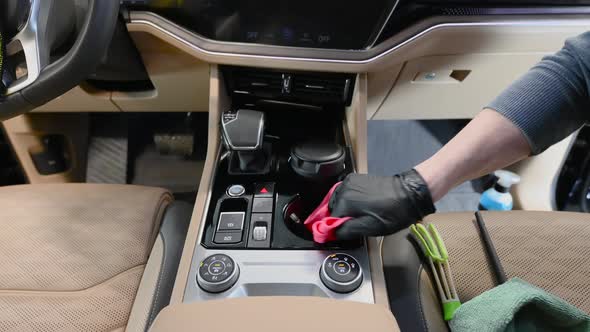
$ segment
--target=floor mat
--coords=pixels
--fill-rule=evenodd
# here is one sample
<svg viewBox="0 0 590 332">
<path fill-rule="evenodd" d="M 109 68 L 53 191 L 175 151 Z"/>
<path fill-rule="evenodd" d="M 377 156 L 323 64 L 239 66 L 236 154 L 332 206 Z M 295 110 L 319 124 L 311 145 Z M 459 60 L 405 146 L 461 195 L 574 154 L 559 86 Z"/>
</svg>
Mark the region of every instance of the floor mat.
<svg viewBox="0 0 590 332">
<path fill-rule="evenodd" d="M 136 156 L 133 165 L 133 176 L 130 184 L 160 187 L 166 188 L 175 193 L 192 193 L 197 191 L 199 184 L 204 164 L 204 160 L 193 160 L 174 155 L 163 155 L 157 152 L 154 146 L 146 146 L 142 152 Z"/>
<path fill-rule="evenodd" d="M 414 121 L 398 120 L 394 121 L 370 120 L 368 124 L 368 165 L 370 174 L 390 176 L 408 170 L 431 156 L 452 138 L 464 126 L 464 121 L 431 120 L 425 121 Z M 465 182 L 454 189 L 435 204 L 438 212 L 459 211 L 476 211 L 480 195 L 476 190 L 471 182 Z"/>
<path fill-rule="evenodd" d="M 128 148 L 128 130 L 126 117 L 122 116 L 107 115 L 93 117 L 91 124 L 91 135 L 89 136 L 86 178 L 86 182 L 91 183 L 125 184 L 127 180 Z"/>
</svg>

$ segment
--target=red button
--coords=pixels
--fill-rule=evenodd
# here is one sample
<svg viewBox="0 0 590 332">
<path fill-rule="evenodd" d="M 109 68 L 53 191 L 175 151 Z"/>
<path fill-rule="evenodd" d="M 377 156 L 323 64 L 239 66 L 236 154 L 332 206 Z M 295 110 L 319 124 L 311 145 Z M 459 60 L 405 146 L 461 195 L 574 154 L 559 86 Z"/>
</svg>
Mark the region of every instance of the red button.
<svg viewBox="0 0 590 332">
<path fill-rule="evenodd" d="M 254 195 L 260 197 L 273 197 L 274 194 L 275 184 L 271 182 L 266 182 L 264 183 L 256 183 L 254 189 Z"/>
</svg>

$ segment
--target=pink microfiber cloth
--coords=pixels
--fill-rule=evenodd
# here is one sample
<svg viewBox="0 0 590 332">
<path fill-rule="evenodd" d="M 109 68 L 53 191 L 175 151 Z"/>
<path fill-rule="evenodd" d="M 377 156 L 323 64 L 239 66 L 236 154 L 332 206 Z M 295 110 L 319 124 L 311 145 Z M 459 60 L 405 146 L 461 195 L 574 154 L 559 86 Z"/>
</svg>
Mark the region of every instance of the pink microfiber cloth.
<svg viewBox="0 0 590 332">
<path fill-rule="evenodd" d="M 324 243 L 336 240 L 335 231 L 338 227 L 351 219 L 350 217 L 337 218 L 330 215 L 329 206 L 330 199 L 336 189 L 340 184 L 340 182 L 333 186 L 317 208 L 315 209 L 305 221 L 304 224 L 313 234 L 314 241 L 318 243 Z"/>
</svg>

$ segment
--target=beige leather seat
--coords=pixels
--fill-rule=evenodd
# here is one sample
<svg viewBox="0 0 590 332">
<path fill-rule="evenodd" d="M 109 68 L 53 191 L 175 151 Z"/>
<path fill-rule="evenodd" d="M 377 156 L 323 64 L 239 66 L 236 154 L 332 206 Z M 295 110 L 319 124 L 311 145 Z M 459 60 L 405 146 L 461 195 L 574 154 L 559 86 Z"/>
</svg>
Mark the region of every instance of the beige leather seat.
<svg viewBox="0 0 590 332">
<path fill-rule="evenodd" d="M 514 211 L 510 212 L 482 212 L 485 223 L 507 277 L 519 277 L 562 298 L 590 314 L 590 214 L 563 212 L 536 212 Z M 447 331 L 430 273 L 423 263 L 413 242 L 409 237 L 408 231 L 385 238 L 382 249 L 383 260 L 391 306 L 402 331 Z M 450 262 L 460 299 L 465 302 L 496 286 L 496 281 L 483 247 L 473 213 L 434 214 L 426 218 L 424 222 L 435 223 L 448 247 Z"/>
<path fill-rule="evenodd" d="M 144 331 L 161 308 L 168 303 L 177 263 L 192 208 L 173 202 L 173 197 L 165 189 L 134 186 L 112 185 L 65 184 L 61 185 L 26 185 L 0 188 L 0 331 Z"/>
</svg>

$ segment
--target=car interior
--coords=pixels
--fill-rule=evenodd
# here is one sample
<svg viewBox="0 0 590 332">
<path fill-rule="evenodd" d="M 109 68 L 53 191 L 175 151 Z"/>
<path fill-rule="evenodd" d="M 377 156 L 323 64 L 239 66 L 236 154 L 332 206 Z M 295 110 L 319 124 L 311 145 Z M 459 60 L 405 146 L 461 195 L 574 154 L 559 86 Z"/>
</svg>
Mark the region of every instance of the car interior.
<svg viewBox="0 0 590 332">
<path fill-rule="evenodd" d="M 317 244 L 303 223 L 333 186 L 350 173 L 392 175 L 409 168 L 436 152 L 492 99 L 545 56 L 559 50 L 567 39 L 590 28 L 589 0 L 376 0 L 363 2 L 347 0 L 1 0 L 0 11 L 0 331 L 449 331 L 436 287 L 438 280 L 407 229 L 389 236 Z M 590 313 L 590 130 L 584 127 L 546 151 L 510 167 L 522 180 L 512 188 L 514 211 L 484 211 L 476 218 L 478 197 L 494 183 L 492 174 L 460 185 L 436 205 L 438 210 L 423 221 L 436 225 L 447 246 L 459 298 L 464 303 L 495 287 L 500 282 L 476 219 L 484 218 L 506 276 L 521 278 Z"/>
</svg>

